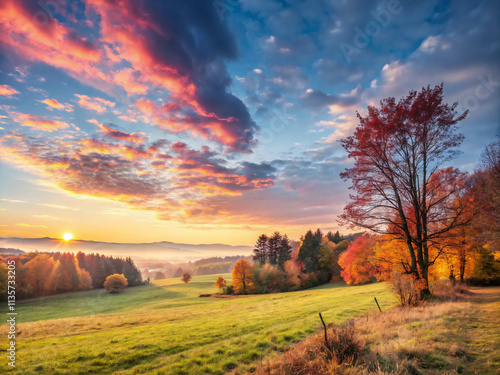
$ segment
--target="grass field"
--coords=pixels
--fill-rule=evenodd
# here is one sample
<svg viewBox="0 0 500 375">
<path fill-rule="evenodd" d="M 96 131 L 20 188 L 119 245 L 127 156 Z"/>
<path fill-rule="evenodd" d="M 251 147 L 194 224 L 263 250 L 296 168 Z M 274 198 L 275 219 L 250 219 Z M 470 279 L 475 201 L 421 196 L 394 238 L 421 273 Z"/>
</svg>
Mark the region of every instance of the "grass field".
<svg viewBox="0 0 500 375">
<path fill-rule="evenodd" d="M 217 275 L 194 277 L 188 285 L 177 279 L 160 280 L 153 285 L 129 288 L 122 294 L 110 295 L 101 290 L 89 291 L 18 304 L 17 309 L 18 325 L 16 374 L 136 374 L 140 373 L 159 374 L 222 374 L 235 369 L 241 373 L 254 370 L 264 357 L 287 349 L 291 343 L 309 336 L 321 325 L 317 313 L 321 312 L 327 321 L 337 323 L 376 308 L 372 297 L 376 297 L 384 310 L 397 303 L 383 283 L 347 288 L 343 283 L 329 284 L 308 290 L 288 293 L 247 296 L 223 299 L 217 298 L 198 298 L 199 294 L 216 292 L 213 286 Z M 1 326 L 0 336 L 6 337 L 6 324 Z M 222 275 L 229 281 L 230 274 Z"/>
</svg>

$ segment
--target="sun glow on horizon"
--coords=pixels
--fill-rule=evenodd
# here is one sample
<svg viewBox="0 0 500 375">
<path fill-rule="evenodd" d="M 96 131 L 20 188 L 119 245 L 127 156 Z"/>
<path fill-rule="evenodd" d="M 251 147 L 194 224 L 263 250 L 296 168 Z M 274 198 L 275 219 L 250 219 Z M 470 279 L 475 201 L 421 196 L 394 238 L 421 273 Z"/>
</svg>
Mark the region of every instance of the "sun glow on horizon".
<svg viewBox="0 0 500 375">
<path fill-rule="evenodd" d="M 70 241 L 73 237 L 74 236 L 70 233 L 66 233 L 63 235 L 63 239 L 66 241 Z"/>
</svg>

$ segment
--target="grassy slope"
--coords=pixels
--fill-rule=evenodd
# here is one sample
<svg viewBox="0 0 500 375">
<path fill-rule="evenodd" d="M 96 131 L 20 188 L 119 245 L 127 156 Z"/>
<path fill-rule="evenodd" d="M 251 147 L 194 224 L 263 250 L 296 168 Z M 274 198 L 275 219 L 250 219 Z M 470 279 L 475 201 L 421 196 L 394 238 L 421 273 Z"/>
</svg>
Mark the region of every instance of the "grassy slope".
<svg viewBox="0 0 500 375">
<path fill-rule="evenodd" d="M 18 331 L 17 374 L 107 373 L 126 374 L 138 373 L 179 374 L 220 374 L 235 368 L 242 372 L 253 370 L 262 357 L 287 348 L 289 344 L 310 335 L 319 325 L 318 312 L 322 312 L 326 320 L 338 322 L 374 308 L 373 296 L 377 297 L 384 309 L 396 303 L 383 283 L 357 287 L 345 287 L 340 283 L 297 292 L 254 296 L 243 296 L 231 299 L 199 298 L 200 293 L 214 293 L 215 275 L 196 277 L 187 285 L 175 279 L 162 280 L 151 286 L 128 288 L 124 294 L 111 295 L 98 291 L 83 292 L 72 295 L 18 304 Z M 0 335 L 4 338 L 6 326 L 2 325 Z M 231 275 L 223 275 L 228 280 Z"/>
<path fill-rule="evenodd" d="M 411 309 L 395 309 L 382 318 L 368 319 L 360 324 L 358 328 L 371 351 L 376 354 L 378 359 L 384 359 L 381 366 L 388 372 L 396 370 L 395 363 L 402 360 L 413 361 L 421 374 L 440 374 L 495 375 L 500 367 L 500 332 L 498 328 L 500 324 L 500 288 L 474 288 L 471 294 L 459 300 L 434 303 Z"/>
<path fill-rule="evenodd" d="M 367 374 L 382 375 L 405 375 L 409 374 L 434 375 L 438 374 L 491 375 L 499 374 L 500 364 L 500 287 L 493 288 L 473 288 L 472 293 L 454 301 L 445 301 L 431 300 L 421 306 L 410 308 L 397 307 L 386 311 L 382 314 L 373 312 L 364 317 L 353 319 L 356 329 L 355 338 L 365 343 L 363 352 L 354 366 L 337 364 L 335 360 L 326 359 L 322 333 L 305 340 L 283 355 L 265 360 L 262 367 L 258 369 L 257 374 L 274 375 L 290 374 L 292 369 L 293 373 L 322 374 L 326 373 L 363 375 Z M 334 337 L 331 331 L 328 336 Z M 314 353 L 311 359 L 310 353 Z"/>
</svg>

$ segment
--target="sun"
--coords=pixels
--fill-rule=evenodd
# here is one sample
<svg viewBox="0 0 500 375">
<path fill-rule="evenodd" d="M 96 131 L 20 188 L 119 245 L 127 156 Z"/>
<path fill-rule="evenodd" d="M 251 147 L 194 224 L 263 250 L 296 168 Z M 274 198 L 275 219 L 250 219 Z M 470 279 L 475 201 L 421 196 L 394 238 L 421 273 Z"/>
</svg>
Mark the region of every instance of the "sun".
<svg viewBox="0 0 500 375">
<path fill-rule="evenodd" d="M 63 235 L 63 239 L 66 241 L 70 241 L 73 237 L 74 236 L 70 233 L 66 233 Z"/>
</svg>

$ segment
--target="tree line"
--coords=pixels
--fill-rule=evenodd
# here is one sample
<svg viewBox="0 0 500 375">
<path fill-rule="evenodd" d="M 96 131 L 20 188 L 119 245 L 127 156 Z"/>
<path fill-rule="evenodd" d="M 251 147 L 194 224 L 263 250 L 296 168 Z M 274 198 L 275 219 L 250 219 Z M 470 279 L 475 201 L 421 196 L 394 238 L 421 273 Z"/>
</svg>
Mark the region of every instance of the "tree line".
<svg viewBox="0 0 500 375">
<path fill-rule="evenodd" d="M 294 252 L 293 247 L 287 236 L 276 232 L 270 236 L 263 234 L 258 237 L 253 253 L 253 263 L 245 259 L 238 261 L 233 268 L 232 279 L 232 284 L 226 288 L 226 293 L 245 294 L 279 292 L 297 290 L 312 287 L 326 282 L 340 280 L 340 268 L 338 264 L 339 255 L 347 249 L 348 243 L 338 231 L 334 234 L 330 232 L 324 234 L 318 228 L 314 233 L 311 229 L 301 237 L 300 244 Z"/>
<path fill-rule="evenodd" d="M 4 256 L 0 258 L 0 294 L 6 291 L 7 270 L 6 263 L 11 260 L 15 260 L 16 269 L 16 297 L 20 299 L 62 293 L 72 291 L 102 288 L 107 277 L 114 274 L 123 274 L 130 286 L 143 284 L 141 274 L 131 258 L 117 258 L 96 254 L 87 254 L 80 252 L 76 254 L 62 252 L 44 253 L 33 252 L 16 256 Z M 4 293 L 0 296 L 4 298 Z"/>
</svg>

